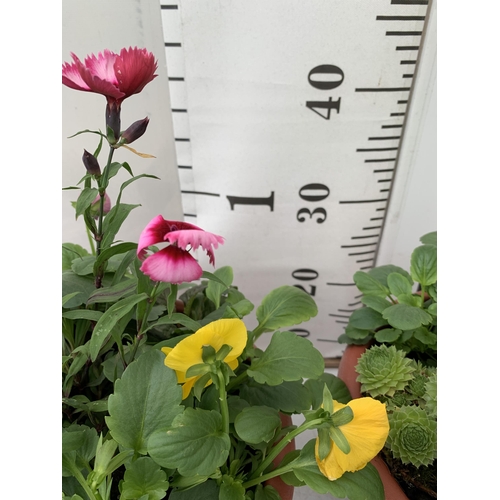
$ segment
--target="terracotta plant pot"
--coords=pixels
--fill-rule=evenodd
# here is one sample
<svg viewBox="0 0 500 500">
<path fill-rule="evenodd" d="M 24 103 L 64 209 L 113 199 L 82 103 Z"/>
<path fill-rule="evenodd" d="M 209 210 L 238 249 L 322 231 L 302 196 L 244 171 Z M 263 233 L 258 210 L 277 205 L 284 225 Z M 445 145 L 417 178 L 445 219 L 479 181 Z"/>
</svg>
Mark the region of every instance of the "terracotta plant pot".
<svg viewBox="0 0 500 500">
<path fill-rule="evenodd" d="M 275 477 L 265 482 L 277 490 L 282 500 L 293 500 L 294 487 L 286 484 L 282 481 L 281 477 Z M 295 450 L 295 442 L 293 439 L 280 453 L 273 461 L 274 466 L 278 467 L 285 455 L 291 451 Z M 282 422 L 282 427 L 286 427 L 292 425 L 292 420 L 291 416 L 283 414 L 279 414 Z"/>
<path fill-rule="evenodd" d="M 352 399 L 361 397 L 361 383 L 355 381 L 358 375 L 355 369 L 358 358 L 364 353 L 369 346 L 365 345 L 360 346 L 356 345 L 348 345 L 343 353 L 338 370 L 338 376 L 346 385 L 350 392 Z M 376 456 L 371 462 L 377 469 L 383 483 L 386 500 L 409 500 L 397 481 L 392 475 L 384 460 L 380 456 Z"/>
</svg>

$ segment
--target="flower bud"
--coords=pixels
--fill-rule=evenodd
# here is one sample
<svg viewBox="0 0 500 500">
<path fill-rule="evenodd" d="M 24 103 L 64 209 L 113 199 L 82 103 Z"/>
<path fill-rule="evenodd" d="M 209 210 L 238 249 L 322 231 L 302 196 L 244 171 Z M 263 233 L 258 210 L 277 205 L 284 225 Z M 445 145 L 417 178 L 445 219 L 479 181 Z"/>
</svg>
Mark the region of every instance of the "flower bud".
<svg viewBox="0 0 500 500">
<path fill-rule="evenodd" d="M 91 216 L 95 219 L 97 219 L 99 215 L 100 206 L 100 202 L 101 196 L 98 194 L 92 203 L 90 209 Z M 104 198 L 103 215 L 106 215 L 111 209 L 111 202 L 110 198 L 107 193 L 104 193 Z"/>
<path fill-rule="evenodd" d="M 142 120 L 138 120 L 131 125 L 123 132 L 121 136 L 121 140 L 126 144 L 130 144 L 131 143 L 142 136 L 145 132 L 147 128 L 150 119 L 146 117 Z"/>
<path fill-rule="evenodd" d="M 82 159 L 83 162 L 86 169 L 89 174 L 94 175 L 98 177 L 101 176 L 101 171 L 97 158 L 93 155 L 84 149 L 84 153 Z"/>
</svg>

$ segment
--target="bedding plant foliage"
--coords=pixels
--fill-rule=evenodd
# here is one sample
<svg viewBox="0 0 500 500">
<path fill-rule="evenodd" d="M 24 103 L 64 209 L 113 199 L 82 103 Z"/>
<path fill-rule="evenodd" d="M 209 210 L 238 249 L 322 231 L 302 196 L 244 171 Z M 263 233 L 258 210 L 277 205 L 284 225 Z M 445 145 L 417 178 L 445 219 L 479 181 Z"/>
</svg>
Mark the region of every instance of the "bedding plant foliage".
<svg viewBox="0 0 500 500">
<path fill-rule="evenodd" d="M 409 271 L 393 265 L 375 267 L 368 272 L 358 271 L 353 277 L 358 288 L 363 294 L 361 302 L 366 306 L 354 312 L 350 318 L 345 333 L 339 340 L 352 344 L 367 344 L 368 348 L 360 357 L 355 368 L 362 395 L 374 398 L 386 405 L 390 427 L 386 442 L 381 453 L 393 474 L 398 480 L 409 497 L 421 500 L 437 498 L 437 232 L 432 232 L 421 237 L 419 246 L 415 248 L 411 255 Z"/>
<path fill-rule="evenodd" d="M 129 48 L 116 53 L 106 50 L 81 60 L 72 53 L 72 62 L 62 65 L 63 84 L 75 90 L 101 94 L 106 98 L 105 129 L 80 130 L 94 140 L 93 152 L 83 151 L 81 180 L 68 188 L 76 191 L 75 213 L 84 219 L 90 250 L 69 242 L 62 245 L 62 498 L 68 500 L 153 500 L 167 498 L 174 500 L 276 500 L 282 497 L 268 481 L 280 476 L 287 484 L 355 500 L 385 498 L 379 475 L 369 461 L 380 451 L 390 432 L 385 404 L 370 398 L 352 402 L 346 387 L 337 377 L 324 372 L 324 359 L 311 343 L 288 329 L 318 314 L 313 298 L 295 286 L 282 286 L 269 292 L 256 308 L 235 285 L 231 266 L 204 271 L 191 253 L 198 249 L 205 252 L 214 267 L 217 247 L 231 242 L 194 225 L 157 216 L 144 228 L 137 242 L 120 242 L 116 237 L 130 212 L 140 206 L 122 203 L 122 193 L 131 183 L 154 176 L 144 173 L 136 176 L 128 162 L 114 160 L 115 155 L 138 155 L 143 163 L 152 157 L 129 146 L 147 132 L 149 118 L 139 119 L 122 130 L 120 113 L 122 104 L 154 80 L 158 62 L 147 49 Z M 130 175 L 114 201 L 107 195 L 108 185 L 122 168 Z M 318 434 L 300 450 L 293 450 L 281 458 L 296 436 L 311 428 Z M 261 335 L 271 336 L 265 351 L 254 345 Z M 254 314 L 257 326 L 249 331 L 244 319 Z M 292 425 L 290 416 L 301 414 L 300 425 Z"/>
</svg>

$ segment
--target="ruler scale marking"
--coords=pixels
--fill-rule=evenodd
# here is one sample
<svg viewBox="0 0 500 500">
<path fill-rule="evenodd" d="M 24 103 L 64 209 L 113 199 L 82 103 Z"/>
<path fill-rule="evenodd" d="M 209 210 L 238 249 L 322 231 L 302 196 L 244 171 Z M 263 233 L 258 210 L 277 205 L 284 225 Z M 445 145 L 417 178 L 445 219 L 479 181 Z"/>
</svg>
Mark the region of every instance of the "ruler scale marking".
<svg viewBox="0 0 500 500">
<path fill-rule="evenodd" d="M 400 68 L 399 74 L 399 78 L 408 79 L 407 83 L 402 85 L 397 83 L 397 79 L 388 79 L 380 81 L 374 78 L 372 81 L 352 78 L 352 69 L 342 66 L 342 70 L 335 70 L 334 64 L 339 64 L 334 57 L 329 60 L 326 57 L 324 61 L 319 60 L 316 64 L 312 63 L 310 67 L 309 82 L 313 88 L 309 95 L 304 96 L 303 104 L 309 99 L 307 106 L 309 110 L 305 107 L 302 108 L 307 112 L 304 116 L 305 120 L 310 119 L 307 113 L 313 111 L 319 115 L 319 120 L 329 120 L 324 122 L 325 126 L 329 125 L 334 130 L 336 114 L 345 115 L 344 106 L 345 95 L 337 90 L 338 84 L 331 80 L 326 79 L 326 83 L 315 79 L 315 75 L 319 72 L 318 65 L 323 62 L 327 67 L 328 71 L 332 71 L 335 74 L 340 75 L 340 71 L 344 72 L 350 76 L 353 83 L 353 92 L 360 96 L 373 94 L 373 99 L 378 99 L 378 96 L 396 94 L 394 102 L 399 105 L 404 104 L 409 104 L 411 100 L 412 90 L 414 83 L 414 75 L 409 75 L 408 70 L 413 70 L 413 67 L 409 68 L 408 66 L 414 66 L 418 67 L 418 62 L 420 48 L 425 39 L 425 27 L 427 19 L 427 13 L 425 9 L 428 4 L 427 0 L 392 0 L 390 5 L 399 6 L 425 6 L 417 9 L 413 9 L 408 12 L 396 9 L 393 16 L 393 12 L 381 12 L 380 15 L 373 15 L 372 22 L 380 27 L 389 27 L 389 25 L 380 25 L 380 22 L 389 22 L 391 27 L 395 27 L 399 21 L 405 24 L 398 25 L 396 29 L 379 31 L 379 37 L 386 37 L 387 42 L 391 41 L 395 43 L 390 49 L 394 54 L 395 58 L 391 58 L 390 54 L 387 50 L 384 56 L 388 59 L 392 59 L 392 65 L 387 74 L 391 74 L 392 71 L 396 77 L 396 68 Z M 198 4 L 195 8 L 190 2 L 183 1 L 179 1 L 179 6 L 170 4 L 166 5 L 161 5 L 162 10 L 169 12 L 181 12 L 182 16 L 191 22 L 195 19 L 195 23 L 183 25 L 182 28 L 185 40 L 189 42 L 186 53 L 186 47 L 182 40 L 176 41 L 171 39 L 165 42 L 166 50 L 171 50 L 171 54 L 184 52 L 188 62 L 187 72 L 181 71 L 173 72 L 174 75 L 185 74 L 185 77 L 176 76 L 171 79 L 173 87 L 178 88 L 177 85 L 187 85 L 187 91 L 190 96 L 190 105 L 189 110 L 183 101 L 181 105 L 181 103 L 172 99 L 173 109 L 173 113 L 182 114 L 189 118 L 190 125 L 197 124 L 198 108 L 191 107 L 191 101 L 196 102 L 196 94 L 192 100 L 190 92 L 197 87 L 195 80 L 190 80 L 190 76 L 197 76 L 192 73 L 193 66 L 188 66 L 194 45 L 193 42 L 192 33 L 197 30 L 197 22 L 203 26 L 202 13 L 205 9 L 202 3 Z M 246 209 L 251 207 L 251 203 L 253 199 L 255 208 L 253 210 L 257 218 L 259 209 L 262 214 L 269 213 L 267 214 L 275 213 L 278 208 L 274 205 L 274 198 L 271 200 L 268 193 L 272 193 L 273 197 L 276 190 L 276 203 L 281 202 L 281 191 L 271 184 L 271 189 L 264 190 L 254 189 L 253 190 L 245 189 L 246 185 L 244 180 L 239 191 L 229 188 L 224 191 L 228 193 L 228 196 L 223 196 L 217 193 L 207 185 L 199 182 L 193 183 L 199 189 L 195 190 L 191 187 L 181 189 L 183 196 L 189 196 L 195 200 L 207 199 L 220 200 L 220 203 L 226 202 L 226 210 L 231 210 L 230 214 L 238 215 L 238 213 L 244 215 Z M 365 137 L 365 141 L 397 141 L 398 147 L 384 148 L 368 148 L 363 144 L 358 142 L 358 147 L 353 149 L 354 154 L 349 161 L 355 163 L 356 153 L 362 153 L 367 152 L 372 154 L 367 159 L 358 157 L 358 163 L 394 163 L 396 168 L 382 169 L 375 169 L 370 172 L 366 171 L 366 175 L 376 175 L 394 173 L 397 167 L 398 158 L 400 154 L 400 144 L 404 139 L 404 126 L 406 122 L 407 115 L 405 107 L 405 112 L 400 112 L 392 114 L 388 110 L 385 120 L 389 121 L 389 117 L 399 117 L 403 118 L 403 123 L 384 125 L 379 122 L 376 126 L 384 130 L 392 130 L 402 134 L 384 137 L 371 133 Z M 321 200 L 328 195 L 327 192 L 332 196 L 333 191 L 330 193 L 332 186 L 320 177 L 318 178 L 312 175 L 310 180 L 301 182 L 296 189 L 300 195 L 296 195 L 297 201 L 297 211 L 303 210 L 302 220 L 304 229 L 308 223 L 309 225 L 318 224 L 318 230 L 321 228 L 320 223 L 331 224 L 332 217 L 321 218 L 322 210 L 329 211 L 326 200 L 323 204 Z M 380 183 L 391 184 L 394 179 L 382 179 L 374 177 L 372 182 L 371 195 L 366 196 L 362 194 L 358 199 L 352 192 L 347 199 L 340 193 L 341 200 L 336 201 L 341 207 L 363 207 L 365 213 L 368 209 L 374 216 L 378 212 L 386 213 L 387 207 L 390 200 L 390 188 L 386 190 L 379 190 L 379 192 L 388 191 L 387 197 L 381 198 L 376 198 L 376 192 L 373 188 Z M 377 242 L 368 244 L 358 245 L 338 245 L 342 249 L 363 246 L 376 246 L 375 250 L 359 252 L 353 252 L 345 254 L 345 258 L 364 255 L 367 257 L 356 260 L 356 266 L 367 263 L 371 264 L 356 269 L 372 269 L 375 262 L 380 242 L 383 232 L 385 217 L 371 217 L 368 213 L 365 221 L 376 221 L 382 224 L 379 226 L 370 226 L 360 224 L 357 231 L 363 231 L 371 229 L 381 229 L 380 235 L 353 236 L 349 235 L 350 240 L 355 240 L 363 238 L 379 238 Z M 197 210 L 185 210 L 185 217 L 191 217 L 198 218 L 197 224 L 210 230 L 214 229 L 209 226 L 205 226 L 205 215 L 208 202 L 202 201 L 196 203 Z M 177 161 L 180 163 L 179 168 L 189 172 L 193 171 L 196 173 L 200 167 L 202 172 L 211 167 L 207 161 L 207 165 L 199 165 L 199 160 L 201 157 L 195 152 L 192 160 Z M 353 286 L 355 283 L 346 283 L 341 281 L 344 277 L 339 274 L 340 281 L 335 280 L 326 282 L 332 288 L 343 288 L 347 289 Z M 311 326 L 305 328 L 312 328 L 311 340 L 314 342 L 328 342 L 333 344 L 338 343 L 335 338 L 325 339 L 318 338 L 314 333 L 314 322 L 311 322 Z M 177 143 L 190 145 L 190 138 L 191 134 L 183 134 L 177 133 L 178 137 L 175 139 Z M 246 4 L 240 0 L 234 0 L 234 5 L 245 6 L 243 12 L 251 13 L 254 9 L 253 4 Z M 415 44 L 416 40 L 406 45 L 399 37 L 407 38 L 408 37 L 417 36 L 421 37 L 419 45 Z M 307 270 L 308 267 L 314 268 L 320 264 L 312 264 L 303 263 L 296 265 L 296 270 Z M 216 42 L 220 31 L 214 31 L 215 37 L 211 38 L 205 35 L 202 43 L 211 43 L 215 40 Z M 213 7 L 207 11 L 207 19 L 211 14 L 211 10 L 215 11 L 213 16 L 210 19 L 210 23 L 215 23 L 217 18 L 216 13 L 219 8 Z M 308 283 L 315 283 L 311 275 L 304 281 L 296 282 L 305 286 L 304 290 L 308 288 Z M 396 158 L 387 158 L 391 154 L 385 155 L 386 158 L 376 158 L 378 152 L 382 157 L 384 152 L 393 151 Z M 254 85 L 253 78 L 246 80 L 244 75 L 240 81 L 246 85 Z M 361 302 L 351 303 L 348 299 L 349 307 L 361 305 Z M 205 80 L 209 86 L 215 85 L 215 80 Z M 377 208 L 373 207 L 374 203 L 384 203 L 383 207 Z M 319 275 L 323 278 L 327 278 L 323 271 L 318 268 Z M 272 5 L 268 12 L 269 16 L 275 15 Z M 417 54 L 397 54 L 406 51 L 410 52 L 417 51 Z M 264 102 L 259 107 L 265 114 L 265 106 Z M 232 4 L 226 5 L 226 10 L 232 11 Z M 273 0 L 278 6 L 283 2 L 280 0 Z M 167 64 L 169 67 L 169 73 L 172 74 L 169 63 L 169 59 L 167 56 Z M 228 201 L 230 197 L 233 201 L 230 208 Z M 337 216 L 339 221 L 346 219 L 345 217 Z M 194 12 L 198 15 L 198 19 L 192 17 Z M 237 33 L 237 27 L 235 23 L 233 32 Z M 272 163 L 266 168 L 268 172 L 271 172 L 270 168 Z M 198 142 L 194 142 L 194 146 L 198 149 Z M 286 60 L 288 67 L 291 67 L 290 62 Z M 354 299 L 360 298 L 363 295 L 357 295 Z M 224 75 L 218 81 L 222 83 Z M 424 29 L 421 31 L 422 23 L 424 23 Z M 199 48 L 204 46 L 203 44 L 195 47 Z M 303 77 L 307 79 L 308 76 L 307 73 Z M 338 312 L 353 312 L 351 310 Z M 256 171 L 255 179 L 259 176 Z M 340 105 L 340 98 L 342 98 L 342 105 Z M 184 28 L 188 28 L 185 33 L 184 35 Z M 214 122 L 219 123 L 216 117 Z M 306 19 L 303 15 L 301 21 Z M 200 134 L 196 135 L 197 141 Z M 296 229 L 301 229 L 299 224 Z M 353 289 L 354 294 L 358 289 Z M 282 13 L 288 13 L 286 9 Z M 306 336 L 310 336 L 308 330 Z M 239 43 L 238 38 L 234 41 Z M 209 131 L 208 123 L 206 130 Z M 264 59 L 268 56 L 266 52 Z M 217 106 L 211 108 L 216 110 Z M 234 161 L 231 168 L 234 168 Z M 406 73 L 401 72 L 406 69 Z M 192 31 L 190 36 L 189 29 Z M 201 33 L 206 33 L 202 31 L 198 30 Z M 226 105 L 220 108 L 224 109 Z M 218 147 L 224 147 L 222 144 Z M 351 210 L 360 210 L 357 208 Z M 218 234 L 224 234 L 222 231 Z M 295 284 L 293 281 L 289 284 Z M 257 85 L 258 78 L 255 82 Z M 193 178 L 196 179 L 198 174 Z M 332 0 L 336 4 L 336 0 Z M 357 18 L 356 22 L 360 22 Z M 208 26 L 207 22 L 204 26 Z M 316 109 L 312 108 L 316 105 Z M 319 110 L 323 114 L 318 113 Z M 283 185 L 281 188 L 287 187 Z M 348 324 L 345 320 L 344 324 Z M 379 102 L 386 102 L 382 100 Z"/>
</svg>

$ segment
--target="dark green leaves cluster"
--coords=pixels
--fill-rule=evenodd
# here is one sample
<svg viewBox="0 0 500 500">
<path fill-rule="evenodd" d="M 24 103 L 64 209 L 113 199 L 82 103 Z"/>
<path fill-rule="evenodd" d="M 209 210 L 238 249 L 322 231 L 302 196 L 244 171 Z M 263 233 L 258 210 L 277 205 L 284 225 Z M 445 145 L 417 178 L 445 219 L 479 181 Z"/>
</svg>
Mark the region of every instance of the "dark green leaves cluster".
<svg viewBox="0 0 500 500">
<path fill-rule="evenodd" d="M 437 233 L 429 233 L 420 239 L 424 244 L 416 248 L 411 255 L 410 273 L 395 265 L 385 265 L 374 268 L 367 272 L 359 271 L 354 274 L 354 281 L 357 287 L 363 294 L 361 301 L 364 306 L 351 314 L 345 333 L 340 337 L 339 341 L 355 344 L 364 344 L 373 339 L 378 342 L 392 344 L 408 352 L 413 351 L 417 358 L 430 358 L 431 363 L 435 360 L 437 347 Z"/>
</svg>

